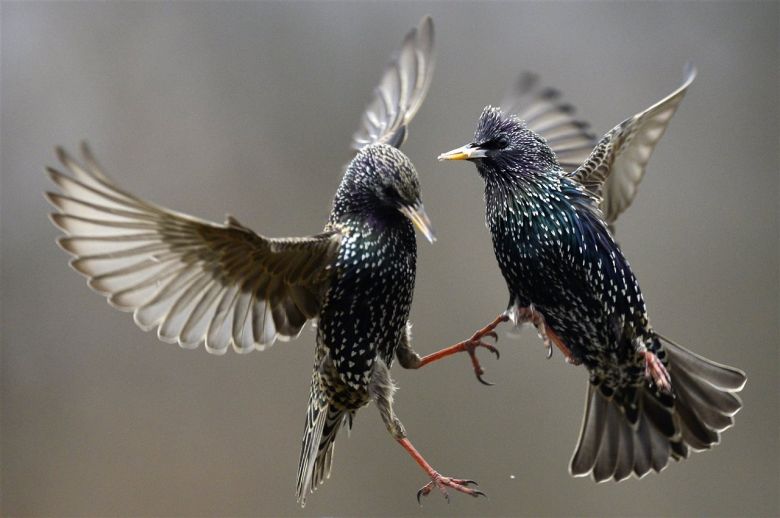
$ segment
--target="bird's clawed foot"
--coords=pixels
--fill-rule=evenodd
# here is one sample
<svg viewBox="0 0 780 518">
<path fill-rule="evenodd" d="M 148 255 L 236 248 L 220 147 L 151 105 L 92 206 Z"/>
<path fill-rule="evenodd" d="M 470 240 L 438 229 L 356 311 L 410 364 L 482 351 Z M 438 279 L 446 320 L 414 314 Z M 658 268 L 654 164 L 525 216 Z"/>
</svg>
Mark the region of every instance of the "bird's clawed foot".
<svg viewBox="0 0 780 518">
<path fill-rule="evenodd" d="M 665 393 L 670 394 L 672 393 L 672 389 L 671 378 L 666 368 L 663 364 L 653 352 L 646 350 L 642 351 L 645 361 L 645 378 L 653 381 L 658 389 Z"/>
<path fill-rule="evenodd" d="M 546 356 L 548 360 L 553 356 L 553 345 L 557 346 L 564 356 L 566 363 L 577 366 L 581 364 L 581 360 L 575 357 L 553 330 L 546 325 L 544 316 L 532 306 L 526 307 L 515 307 L 507 311 L 511 313 L 511 317 L 516 326 L 519 326 L 528 323 L 533 324 L 546 349 Z"/>
<path fill-rule="evenodd" d="M 546 358 L 548 359 L 552 358 L 553 352 L 553 344 L 548 336 L 544 319 L 544 317 L 532 307 L 514 307 L 514 323 L 518 326 L 528 323 L 533 324 L 537 331 L 539 338 L 541 338 L 546 349 Z"/>
<path fill-rule="evenodd" d="M 481 383 L 490 386 L 494 384 L 483 379 L 484 371 L 476 355 L 477 348 L 482 347 L 495 354 L 496 358 L 500 359 L 500 352 L 496 347 L 483 341 L 484 338 L 488 337 L 492 338 L 494 342 L 498 342 L 498 336 L 494 329 L 501 323 L 510 320 L 508 316 L 502 314 L 489 324 L 472 335 L 472 337 L 462 343 L 464 349 L 469 355 L 477 378 Z"/>
<path fill-rule="evenodd" d="M 431 481 L 420 489 L 417 493 L 418 504 L 422 505 L 421 497 L 429 495 L 435 486 L 437 487 L 449 504 L 449 496 L 446 488 L 449 487 L 461 492 L 476 497 L 481 496 L 488 497 L 485 493 L 477 489 L 478 483 L 472 480 L 464 479 L 457 479 L 443 476 L 434 471 L 431 475 Z M 475 488 L 468 487 L 471 485 L 475 486 Z"/>
<path fill-rule="evenodd" d="M 508 316 L 502 314 L 489 324 L 472 335 L 469 339 L 425 356 L 412 364 L 410 368 L 420 368 L 446 357 L 466 351 L 470 357 L 474 370 L 479 381 L 486 385 L 493 385 L 483 379 L 484 371 L 476 355 L 476 350 L 481 347 L 487 349 L 499 358 L 500 354 L 496 347 L 483 341 L 484 337 L 489 337 L 496 341 L 498 340 L 498 335 L 494 330 L 500 323 L 510 320 Z"/>
</svg>

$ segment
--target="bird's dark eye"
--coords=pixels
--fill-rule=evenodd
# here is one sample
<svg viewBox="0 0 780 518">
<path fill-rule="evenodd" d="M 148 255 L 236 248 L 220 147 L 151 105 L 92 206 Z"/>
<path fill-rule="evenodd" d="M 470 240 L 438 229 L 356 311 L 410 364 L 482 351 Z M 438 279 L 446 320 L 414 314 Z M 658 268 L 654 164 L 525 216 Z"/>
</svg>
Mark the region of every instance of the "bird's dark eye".
<svg viewBox="0 0 780 518">
<path fill-rule="evenodd" d="M 509 144 L 508 138 L 501 136 L 487 141 L 478 146 L 483 149 L 490 150 L 496 150 L 505 149 Z"/>
</svg>

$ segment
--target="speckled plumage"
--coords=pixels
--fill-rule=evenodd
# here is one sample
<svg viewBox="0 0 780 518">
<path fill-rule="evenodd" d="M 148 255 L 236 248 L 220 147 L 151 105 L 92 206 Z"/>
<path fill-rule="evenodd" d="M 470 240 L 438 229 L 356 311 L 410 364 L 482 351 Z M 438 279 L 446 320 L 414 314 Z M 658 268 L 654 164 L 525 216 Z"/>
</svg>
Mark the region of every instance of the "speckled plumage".
<svg viewBox="0 0 780 518">
<path fill-rule="evenodd" d="M 585 163 L 573 172 L 564 172 L 546 140 L 527 128 L 519 118 L 489 106 L 483 111 L 472 143 L 440 156 L 440 159 L 470 159 L 485 182 L 486 222 L 491 232 L 495 254 L 510 293 L 508 314 L 518 322 L 535 321 L 543 335 L 560 347 L 571 363 L 584 365 L 590 374 L 586 411 L 579 442 L 570 466 L 574 476 L 592 474 L 596 481 L 624 479 L 633 473 L 640 478 L 651 470 L 660 471 L 673 459 L 685 458 L 691 450 L 708 449 L 719 441 L 720 432 L 729 427 L 742 404 L 735 394 L 746 382 L 743 372 L 706 360 L 661 337 L 651 326 L 639 284 L 621 250 L 612 236 L 600 206 L 603 185 L 615 160 L 637 151 L 627 136 L 636 137 L 634 146 L 643 146 L 643 117 L 653 117 L 662 109 L 662 123 L 655 123 L 650 149 L 641 152 L 642 168 L 680 98 L 679 91 L 671 109 L 661 103 L 621 124 L 605 136 Z M 666 383 L 671 375 L 671 391 Z"/>
<path fill-rule="evenodd" d="M 304 442 L 299 470 L 299 498 L 303 499 L 310 486 L 313 490 L 329 474 L 333 443 L 338 429 L 345 421 L 350 422 L 356 411 L 371 401 L 370 387 L 376 363 L 381 362 L 389 368 L 403 336 L 411 305 L 416 273 L 416 242 L 412 223 L 393 207 L 378 201 L 377 196 L 383 196 L 385 187 L 392 189 L 401 185 L 413 202 L 420 198 L 416 172 L 409 161 L 399 150 L 385 144 L 374 144 L 360 150 L 348 167 L 335 198 L 327 229 L 337 229 L 343 236 L 337 253 L 331 265 L 332 278 L 324 297 L 317 328 L 314 372 Z M 316 448 L 307 446 L 307 440 L 317 440 L 318 424 L 324 428 Z M 306 474 L 312 461 L 313 469 Z"/>
<path fill-rule="evenodd" d="M 657 347 L 648 320 L 640 288 L 622 252 L 609 233 L 598 212 L 597 201 L 560 169 L 554 156 L 546 152 L 544 142 L 531 132 L 523 132 L 515 145 L 530 151 L 517 161 L 512 158 L 501 159 L 498 168 L 486 161 L 478 164 L 479 172 L 485 180 L 486 220 L 492 236 L 495 255 L 510 291 L 510 306 L 523 307 L 534 306 L 571 350 L 575 360 L 583 363 L 591 370 L 592 380 L 606 390 L 644 383 L 641 358 L 625 354 L 615 336 L 625 334 L 654 351 Z M 483 113 L 481 121 L 499 119 L 501 114 L 494 108 Z M 483 126 L 474 141 L 480 141 L 494 129 Z"/>
<path fill-rule="evenodd" d="M 327 344 L 336 369 L 352 388 L 365 388 L 375 354 L 390 366 L 409 314 L 414 288 L 416 269 L 416 240 L 411 222 L 394 208 L 363 201 L 359 185 L 374 183 L 365 179 L 366 171 L 380 170 L 393 175 L 392 179 L 385 179 L 388 185 L 401 186 L 408 191 L 399 195 L 404 199 L 419 200 L 419 186 L 416 172 L 407 158 L 395 148 L 381 144 L 362 149 L 349 166 L 336 196 L 329 224 L 340 229 L 345 235 L 333 266 L 335 279 L 325 296 L 318 333 Z M 342 321 L 346 315 L 351 315 L 348 322 Z"/>
<path fill-rule="evenodd" d="M 105 175 L 84 143 L 81 164 L 59 147 L 58 159 L 71 175 L 49 168 L 49 174 L 62 192 L 46 194 L 58 211 L 51 220 L 67 234 L 57 242 L 74 257 L 70 264 L 89 279 L 89 286 L 107 297 L 112 307 L 133 312 L 134 321 L 145 330 L 156 328 L 159 339 L 193 349 L 203 342 L 208 353 L 221 355 L 232 349 L 241 354 L 268 348 L 277 340 L 295 339 L 308 321 L 318 320 L 314 366 L 298 471 L 297 497 L 300 504 L 330 474 L 334 441 L 341 425 L 351 424 L 355 411 L 374 400 L 388 430 L 424 470 L 431 481 L 420 493 L 447 486 L 477 497 L 480 491 L 466 487 L 472 482 L 442 477 L 414 449 L 392 407 L 394 388 L 389 371 L 396 353 L 402 366 L 416 369 L 425 364 L 411 348 L 407 323 L 415 281 L 416 244 L 413 225 L 431 242 L 436 239 L 421 201 L 417 174 L 409 159 L 398 148 L 407 137 L 407 127 L 425 99 L 432 78 L 434 55 L 434 33 L 432 19 L 426 16 L 406 36 L 399 52 L 387 66 L 351 144 L 358 151 L 343 176 L 327 226 L 322 233 L 304 237 L 269 238 L 256 233 L 230 216 L 220 225 L 161 207 L 123 190 Z"/>
</svg>

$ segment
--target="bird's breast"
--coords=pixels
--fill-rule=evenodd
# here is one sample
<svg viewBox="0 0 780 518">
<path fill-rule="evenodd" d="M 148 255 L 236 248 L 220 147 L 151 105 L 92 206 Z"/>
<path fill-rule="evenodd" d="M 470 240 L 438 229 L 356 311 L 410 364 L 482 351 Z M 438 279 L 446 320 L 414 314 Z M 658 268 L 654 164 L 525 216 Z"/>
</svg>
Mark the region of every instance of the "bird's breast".
<svg viewBox="0 0 780 518">
<path fill-rule="evenodd" d="M 318 340 L 325 348 L 342 381 L 352 389 L 365 389 L 378 356 L 390 365 L 408 317 L 411 305 L 416 273 L 416 244 L 412 228 L 390 228 L 381 232 L 365 231 L 352 232 L 342 243 L 334 268 L 334 279 L 326 295 L 318 328 Z"/>
<path fill-rule="evenodd" d="M 502 196 L 492 203 L 488 198 L 487 222 L 490 229 L 495 253 L 500 267 L 511 291 L 538 299 L 537 303 L 550 302 L 544 299 L 554 295 L 550 290 L 541 290 L 547 280 L 559 276 L 564 269 L 575 267 L 576 256 L 581 253 L 577 230 L 577 213 L 562 193 L 518 189 L 512 196 Z"/>
</svg>

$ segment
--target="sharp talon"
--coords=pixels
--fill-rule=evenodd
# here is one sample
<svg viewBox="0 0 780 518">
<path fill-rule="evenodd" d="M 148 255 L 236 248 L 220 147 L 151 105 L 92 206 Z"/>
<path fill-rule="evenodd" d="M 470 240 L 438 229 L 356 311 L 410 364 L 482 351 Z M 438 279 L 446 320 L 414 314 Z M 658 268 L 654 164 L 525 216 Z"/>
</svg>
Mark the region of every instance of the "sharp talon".
<svg viewBox="0 0 780 518">
<path fill-rule="evenodd" d="M 493 386 L 494 384 L 494 383 L 487 381 L 484 378 L 483 380 L 482 374 L 477 374 L 477 378 L 479 382 L 487 386 Z"/>
<path fill-rule="evenodd" d="M 546 359 L 551 359 L 553 355 L 553 351 L 552 346 L 549 345 L 547 346 Z"/>
<path fill-rule="evenodd" d="M 422 506 L 421 497 L 423 496 L 427 496 L 430 492 L 433 486 L 433 482 L 430 482 L 424 486 L 419 489 L 416 496 L 417 496 L 418 503 L 421 507 Z"/>
<path fill-rule="evenodd" d="M 495 331 L 491 331 L 484 334 L 483 337 L 491 337 L 496 343 L 498 340 L 498 336 L 496 332 Z"/>
<path fill-rule="evenodd" d="M 422 496 L 426 496 L 432 491 L 434 487 L 437 487 L 448 503 L 451 502 L 447 488 L 452 488 L 458 491 L 475 497 L 480 496 L 488 497 L 485 493 L 476 488 L 479 486 L 476 481 L 468 479 L 460 479 L 442 476 L 434 471 L 431 475 L 431 481 L 420 489 L 417 493 L 418 505 L 422 505 Z M 470 487 L 472 484 L 475 488 L 473 489 Z"/>
</svg>

